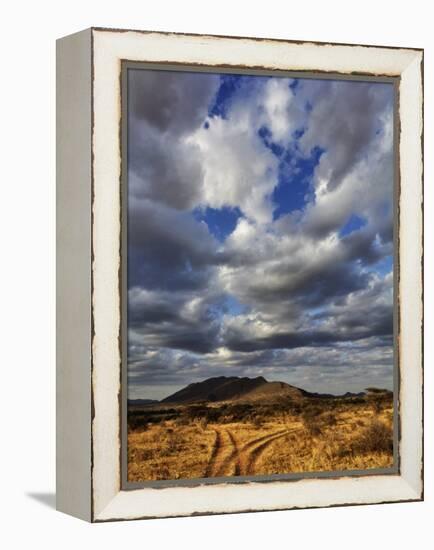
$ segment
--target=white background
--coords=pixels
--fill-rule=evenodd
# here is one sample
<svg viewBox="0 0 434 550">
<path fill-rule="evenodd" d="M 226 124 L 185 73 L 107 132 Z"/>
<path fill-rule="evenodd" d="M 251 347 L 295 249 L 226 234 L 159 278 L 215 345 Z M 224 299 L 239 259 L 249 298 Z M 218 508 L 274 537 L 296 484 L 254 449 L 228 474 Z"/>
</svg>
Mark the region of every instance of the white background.
<svg viewBox="0 0 434 550">
<path fill-rule="evenodd" d="M 0 543 L 3 548 L 123 548 L 134 547 L 191 549 L 274 548 L 392 549 L 432 547 L 434 510 L 433 453 L 433 318 L 434 306 L 433 238 L 434 232 L 433 173 L 433 106 L 434 90 L 433 67 L 434 43 L 430 2 L 415 0 L 410 2 L 305 0 L 296 2 L 268 0 L 264 2 L 221 0 L 213 2 L 173 1 L 63 1 L 51 2 L 40 0 L 2 4 L 0 115 L 2 161 L 0 175 L 0 226 L 2 261 L 0 292 L 2 368 L 0 402 L 2 423 L 0 517 Z M 97 26 L 369 44 L 418 47 L 425 47 L 425 252 L 425 330 L 426 338 L 425 361 L 426 501 L 420 503 L 279 512 L 90 525 L 54 511 L 55 463 L 55 269 L 55 39 L 90 26 Z"/>
</svg>

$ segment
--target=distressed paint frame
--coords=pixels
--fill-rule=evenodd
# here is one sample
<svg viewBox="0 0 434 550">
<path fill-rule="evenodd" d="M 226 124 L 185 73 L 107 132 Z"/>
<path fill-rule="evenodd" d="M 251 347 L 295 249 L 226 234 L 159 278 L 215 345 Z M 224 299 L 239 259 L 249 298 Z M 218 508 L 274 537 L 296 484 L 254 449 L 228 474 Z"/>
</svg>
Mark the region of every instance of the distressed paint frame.
<svg viewBox="0 0 434 550">
<path fill-rule="evenodd" d="M 423 284 L 422 262 L 423 246 L 422 214 L 423 204 L 423 50 L 409 49 L 294 42 L 278 40 L 159 33 L 95 28 L 84 32 L 85 40 L 91 39 L 87 54 L 91 64 L 90 127 L 86 128 L 92 136 L 91 175 L 88 180 L 91 203 L 90 221 L 92 262 L 90 295 L 92 302 L 91 311 L 92 343 L 89 352 L 91 392 L 79 397 L 92 409 L 89 418 L 91 452 L 85 447 L 81 452 L 89 462 L 90 490 L 83 480 L 75 479 L 89 494 L 90 511 L 61 505 L 60 509 L 94 522 L 114 520 L 252 511 L 422 500 L 423 496 L 423 370 L 422 362 Z M 399 148 L 400 170 L 399 292 L 400 310 L 399 326 L 400 372 L 400 472 L 396 475 L 367 475 L 356 477 L 259 482 L 206 484 L 189 487 L 144 488 L 126 491 L 121 489 L 121 436 L 120 431 L 121 397 L 120 300 L 121 198 L 120 185 L 122 168 L 120 151 L 121 89 L 121 65 L 123 60 L 214 67 L 217 72 L 220 68 L 246 67 L 250 69 L 277 70 L 304 73 L 399 77 Z M 73 459 L 62 458 L 61 477 L 67 476 L 74 458 L 81 456 L 76 444 Z M 60 411 L 62 420 L 74 395 L 65 390 L 58 395 L 67 403 Z M 58 177 L 61 181 L 64 172 L 75 169 L 65 160 Z M 88 435 L 84 427 L 78 441 L 88 442 Z M 59 424 L 59 432 L 69 425 L 66 421 Z"/>
</svg>

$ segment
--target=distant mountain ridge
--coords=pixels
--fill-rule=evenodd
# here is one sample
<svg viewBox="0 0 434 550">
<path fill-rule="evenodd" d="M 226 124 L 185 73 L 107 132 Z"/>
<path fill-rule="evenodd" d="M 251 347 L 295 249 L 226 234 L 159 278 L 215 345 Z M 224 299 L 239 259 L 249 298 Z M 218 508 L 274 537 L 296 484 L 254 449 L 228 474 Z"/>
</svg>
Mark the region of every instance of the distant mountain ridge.
<svg viewBox="0 0 434 550">
<path fill-rule="evenodd" d="M 242 402 L 260 402 L 275 403 L 291 401 L 301 401 L 305 399 L 347 398 L 349 399 L 378 394 L 393 394 L 389 390 L 374 388 L 367 388 L 365 392 L 349 392 L 339 395 L 324 393 L 309 392 L 284 382 L 275 381 L 270 382 L 261 376 L 255 378 L 231 376 L 221 376 L 206 379 L 200 382 L 192 383 L 160 401 L 151 399 L 140 399 L 128 400 L 128 406 L 141 406 L 161 404 L 185 404 L 201 402 L 217 402 L 221 401 Z"/>
<path fill-rule="evenodd" d="M 160 402 L 158 400 L 150 399 L 128 399 L 128 405 L 131 406 L 137 406 L 150 405 L 155 404 Z"/>
<path fill-rule="evenodd" d="M 262 376 L 254 378 L 242 377 L 229 377 L 221 376 L 207 379 L 201 382 L 193 383 L 178 391 L 162 400 L 161 403 L 192 403 L 200 401 L 206 401 L 210 402 L 221 401 L 241 401 L 245 400 L 252 401 L 271 401 L 291 398 L 297 400 L 309 395 L 307 392 L 283 382 L 269 382 Z"/>
</svg>

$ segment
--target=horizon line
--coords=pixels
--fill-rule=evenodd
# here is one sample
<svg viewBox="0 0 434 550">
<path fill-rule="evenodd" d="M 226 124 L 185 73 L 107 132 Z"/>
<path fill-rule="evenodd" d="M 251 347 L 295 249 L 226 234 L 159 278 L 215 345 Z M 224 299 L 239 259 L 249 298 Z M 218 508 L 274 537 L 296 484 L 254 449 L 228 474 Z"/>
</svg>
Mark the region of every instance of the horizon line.
<svg viewBox="0 0 434 550">
<path fill-rule="evenodd" d="M 194 384 L 200 384 L 207 381 L 217 379 L 245 379 L 254 380 L 262 378 L 267 383 L 275 382 L 282 383 L 310 394 L 338 397 L 344 396 L 347 394 L 354 394 L 352 395 L 364 394 L 370 390 L 379 390 L 394 393 L 394 388 L 390 389 L 385 387 L 380 387 L 369 385 L 360 391 L 355 391 L 347 390 L 340 393 L 335 393 L 332 391 L 319 391 L 307 390 L 301 387 L 279 380 L 268 380 L 262 375 L 253 377 L 243 376 L 229 376 L 221 375 L 202 379 L 202 380 L 195 382 L 191 382 L 170 393 L 161 399 L 157 399 L 150 397 L 141 397 L 131 398 L 127 396 L 127 402 L 131 401 L 148 400 L 160 403 L 165 399 Z"/>
</svg>

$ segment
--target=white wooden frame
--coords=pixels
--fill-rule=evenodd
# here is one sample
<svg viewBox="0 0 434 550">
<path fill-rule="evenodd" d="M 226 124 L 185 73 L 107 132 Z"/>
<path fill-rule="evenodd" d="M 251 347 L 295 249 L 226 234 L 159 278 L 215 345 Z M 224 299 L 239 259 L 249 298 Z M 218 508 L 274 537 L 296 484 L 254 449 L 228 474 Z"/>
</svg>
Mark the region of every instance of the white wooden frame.
<svg viewBox="0 0 434 550">
<path fill-rule="evenodd" d="M 423 186 L 423 50 L 292 42 L 287 41 L 111 30 L 94 28 L 58 40 L 57 91 L 58 112 L 57 195 L 58 222 L 57 241 L 57 505 L 58 509 L 89 521 L 100 521 L 232 512 L 419 500 L 423 499 L 423 455 L 422 274 L 423 235 L 422 222 Z M 399 77 L 399 160 L 400 164 L 399 297 L 399 353 L 400 395 L 399 474 L 234 484 L 223 484 L 121 490 L 120 445 L 120 380 L 121 364 L 120 343 L 120 197 L 121 165 L 120 142 L 121 90 L 120 73 L 122 60 L 206 65 L 217 69 L 223 66 Z"/>
</svg>

